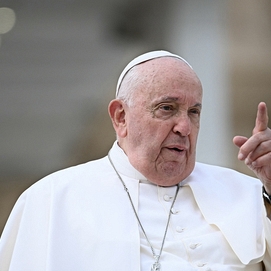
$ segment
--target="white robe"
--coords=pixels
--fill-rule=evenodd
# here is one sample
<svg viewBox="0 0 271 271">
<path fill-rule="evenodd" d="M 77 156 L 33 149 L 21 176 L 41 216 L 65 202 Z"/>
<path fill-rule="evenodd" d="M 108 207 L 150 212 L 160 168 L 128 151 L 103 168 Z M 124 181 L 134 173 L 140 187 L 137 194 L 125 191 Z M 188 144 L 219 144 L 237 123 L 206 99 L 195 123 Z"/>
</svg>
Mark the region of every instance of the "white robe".
<svg viewBox="0 0 271 271">
<path fill-rule="evenodd" d="M 130 270 L 139 271 L 141 256 L 139 227 L 124 190 L 107 157 L 60 171 L 50 175 L 41 180 L 25 191 L 18 200 L 8 220 L 0 241 L 0 271 L 8 271 L 58 271 L 63 270 L 67 271 L 78 270 L 83 271 L 96 270 L 107 271 L 111 270 L 125 271 Z M 194 259 L 189 259 L 192 270 L 252 270 L 261 270 L 258 263 L 264 260 L 267 271 L 271 271 L 271 263 L 269 253 L 271 238 L 271 225 L 265 211 L 261 194 L 261 185 L 260 181 L 228 169 L 196 163 L 194 171 L 184 182 L 191 190 L 198 208 L 208 224 L 216 226 L 224 239 L 211 240 L 204 236 L 206 245 L 200 253 L 193 254 Z M 128 160 L 115 143 L 110 152 L 112 159 L 128 188 L 136 209 L 139 203 L 139 181 L 145 178 L 131 166 Z M 221 244 L 225 239 L 227 244 L 224 258 L 218 264 L 214 253 L 221 248 Z M 193 263 L 208 261 L 208 265 L 197 266 Z M 238 263 L 230 261 L 232 257 L 238 258 Z M 169 269 L 174 271 L 179 269 Z"/>
</svg>

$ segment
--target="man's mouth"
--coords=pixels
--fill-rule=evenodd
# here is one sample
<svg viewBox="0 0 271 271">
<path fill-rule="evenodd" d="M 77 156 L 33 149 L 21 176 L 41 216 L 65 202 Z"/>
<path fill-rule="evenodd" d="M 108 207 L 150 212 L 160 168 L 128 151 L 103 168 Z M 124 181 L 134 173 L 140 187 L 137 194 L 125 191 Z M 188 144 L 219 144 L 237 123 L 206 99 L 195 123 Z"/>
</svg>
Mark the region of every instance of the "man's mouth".
<svg viewBox="0 0 271 271">
<path fill-rule="evenodd" d="M 184 151 L 184 148 L 178 147 L 168 147 L 167 149 L 171 150 L 169 151 L 174 151 L 180 153 Z"/>
<path fill-rule="evenodd" d="M 170 148 L 168 149 L 175 151 L 180 152 L 184 151 L 182 149 L 174 148 Z"/>
</svg>

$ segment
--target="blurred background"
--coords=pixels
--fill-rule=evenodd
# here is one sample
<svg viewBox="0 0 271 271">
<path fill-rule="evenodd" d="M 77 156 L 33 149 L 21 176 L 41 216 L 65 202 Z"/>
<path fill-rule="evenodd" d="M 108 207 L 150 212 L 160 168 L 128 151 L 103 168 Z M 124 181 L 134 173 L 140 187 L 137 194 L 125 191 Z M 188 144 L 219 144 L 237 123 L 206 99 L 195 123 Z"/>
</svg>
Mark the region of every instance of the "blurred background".
<svg viewBox="0 0 271 271">
<path fill-rule="evenodd" d="M 229 167 L 251 175 L 244 165 L 236 160 L 237 150 L 232 143 L 232 138 L 235 134 L 250 136 L 255 121 L 257 106 L 260 101 L 265 101 L 271 110 L 271 0 L 227 1 L 217 0 L 45 0 L 0 0 L 0 177 L 0 233 L 17 198 L 26 188 L 41 178 L 57 170 L 104 156 L 116 138 L 107 113 L 107 105 L 114 96 L 115 88 L 118 77 L 127 62 L 138 55 L 150 50 L 164 49 L 181 55 L 188 60 L 201 79 L 204 89 L 203 112 L 197 154 L 198 161 Z"/>
</svg>

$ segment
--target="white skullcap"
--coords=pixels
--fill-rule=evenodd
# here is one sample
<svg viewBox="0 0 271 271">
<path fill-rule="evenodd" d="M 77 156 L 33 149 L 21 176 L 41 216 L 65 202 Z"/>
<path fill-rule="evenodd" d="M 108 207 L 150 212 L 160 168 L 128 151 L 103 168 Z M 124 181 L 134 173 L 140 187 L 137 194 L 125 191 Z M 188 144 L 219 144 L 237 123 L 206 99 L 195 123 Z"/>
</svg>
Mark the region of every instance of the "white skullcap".
<svg viewBox="0 0 271 271">
<path fill-rule="evenodd" d="M 164 57 L 172 57 L 177 58 L 183 61 L 184 62 L 192 69 L 192 66 L 183 58 L 175 54 L 173 54 L 167 51 L 160 50 L 158 51 L 152 51 L 141 55 L 132 60 L 124 69 L 121 74 L 118 80 L 117 84 L 116 93 L 116 97 L 117 97 L 121 83 L 122 83 L 123 79 L 129 70 L 135 66 L 139 64 L 147 61 L 152 59 Z"/>
</svg>

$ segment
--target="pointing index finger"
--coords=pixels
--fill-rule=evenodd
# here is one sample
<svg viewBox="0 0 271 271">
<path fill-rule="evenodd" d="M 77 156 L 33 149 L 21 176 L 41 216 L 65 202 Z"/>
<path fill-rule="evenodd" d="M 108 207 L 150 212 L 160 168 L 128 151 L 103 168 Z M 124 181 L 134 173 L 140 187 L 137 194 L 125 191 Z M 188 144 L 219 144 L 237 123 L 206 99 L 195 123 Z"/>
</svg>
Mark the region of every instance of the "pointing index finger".
<svg viewBox="0 0 271 271">
<path fill-rule="evenodd" d="M 265 103 L 264 102 L 260 102 L 262 103 L 259 103 L 258 108 L 256 120 L 254 129 L 253 130 L 253 134 L 255 134 L 262 131 L 266 130 L 268 127 L 268 116 L 267 107 Z"/>
</svg>

